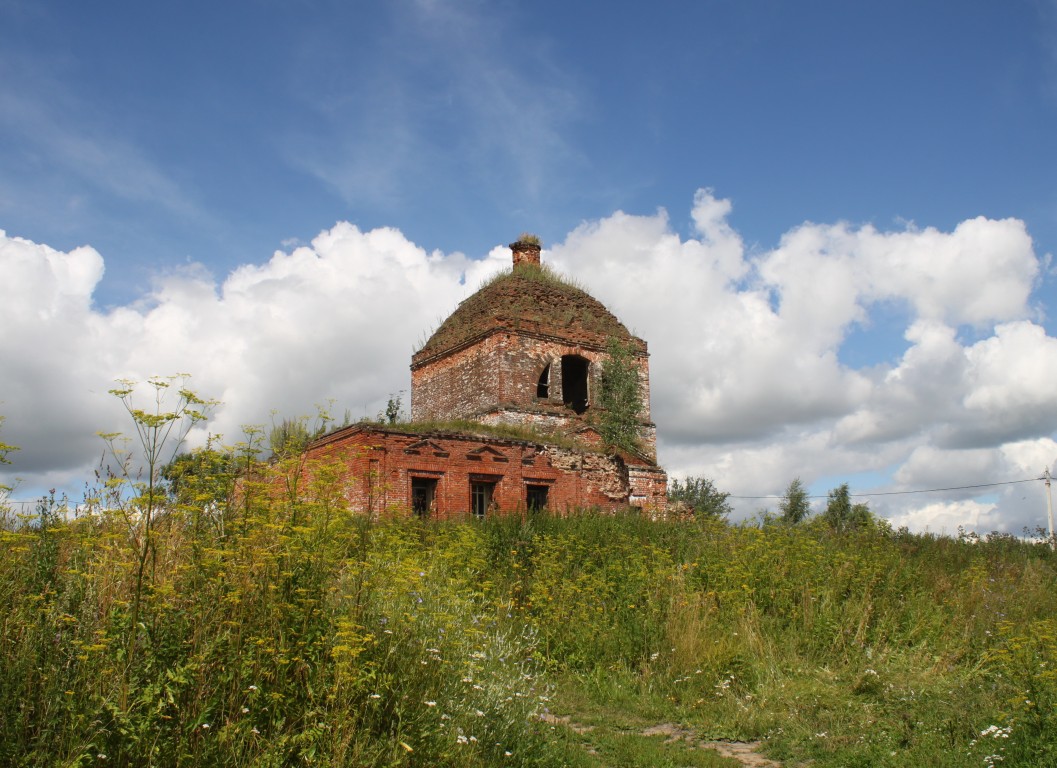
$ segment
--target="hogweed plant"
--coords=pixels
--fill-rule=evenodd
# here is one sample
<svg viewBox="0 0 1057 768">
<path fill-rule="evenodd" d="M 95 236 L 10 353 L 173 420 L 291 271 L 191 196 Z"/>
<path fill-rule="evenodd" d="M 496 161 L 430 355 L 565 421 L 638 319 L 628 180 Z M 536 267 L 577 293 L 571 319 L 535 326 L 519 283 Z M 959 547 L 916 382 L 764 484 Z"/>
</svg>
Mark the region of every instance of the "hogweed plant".
<svg viewBox="0 0 1057 768">
<path fill-rule="evenodd" d="M 151 404 L 145 408 L 138 407 L 134 399 L 138 385 L 134 380 L 123 380 L 109 393 L 118 398 L 131 418 L 133 430 L 131 438 L 118 433 L 100 433 L 112 460 L 107 466 L 101 511 L 118 516 L 123 523 L 134 559 L 134 583 L 125 656 L 130 663 L 135 658 L 139 641 L 144 589 L 154 576 L 158 556 L 156 527 L 167 502 L 162 486 L 162 470 L 175 456 L 188 432 L 194 424 L 206 420 L 216 401 L 205 401 L 186 386 L 187 375 L 150 378 L 145 386 L 152 391 Z M 127 679 L 119 705 L 124 710 L 127 706 Z"/>
</svg>

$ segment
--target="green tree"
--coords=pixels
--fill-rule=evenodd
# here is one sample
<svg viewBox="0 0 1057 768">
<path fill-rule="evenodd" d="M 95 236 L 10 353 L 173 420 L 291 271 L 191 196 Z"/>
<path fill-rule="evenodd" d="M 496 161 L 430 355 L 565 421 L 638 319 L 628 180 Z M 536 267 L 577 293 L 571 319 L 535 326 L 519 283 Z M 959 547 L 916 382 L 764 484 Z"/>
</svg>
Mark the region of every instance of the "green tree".
<svg viewBox="0 0 1057 768">
<path fill-rule="evenodd" d="M 203 480 L 224 477 L 233 477 L 235 473 L 236 460 L 232 453 L 208 446 L 204 448 L 178 455 L 162 469 L 161 476 L 165 481 L 169 497 L 178 504 L 192 504 L 199 500 Z M 209 501 L 219 501 L 228 497 L 226 493 L 215 492 L 209 494 Z"/>
<path fill-rule="evenodd" d="M 689 476 L 681 483 L 677 477 L 669 481 L 668 496 L 669 503 L 682 503 L 689 507 L 697 517 L 723 518 L 733 510 L 728 500 L 730 493 L 718 491 L 711 479 Z"/>
<path fill-rule="evenodd" d="M 607 345 L 607 358 L 603 364 L 601 380 L 599 431 L 607 444 L 630 451 L 639 451 L 639 428 L 642 411 L 641 384 L 638 371 L 630 345 L 610 336 Z"/>
<path fill-rule="evenodd" d="M 782 521 L 789 524 L 798 524 L 810 514 L 810 506 L 807 491 L 798 476 L 788 486 L 784 496 L 779 505 Z"/>
<path fill-rule="evenodd" d="M 308 429 L 306 416 L 296 419 L 284 418 L 280 423 L 273 426 L 269 436 L 269 446 L 273 454 L 278 457 L 284 457 L 302 452 L 314 435 Z"/>
<path fill-rule="evenodd" d="M 852 503 L 848 484 L 844 483 L 829 492 L 826 509 L 822 516 L 824 521 L 835 531 L 848 531 L 869 525 L 873 520 L 873 515 L 866 503 Z"/>
</svg>

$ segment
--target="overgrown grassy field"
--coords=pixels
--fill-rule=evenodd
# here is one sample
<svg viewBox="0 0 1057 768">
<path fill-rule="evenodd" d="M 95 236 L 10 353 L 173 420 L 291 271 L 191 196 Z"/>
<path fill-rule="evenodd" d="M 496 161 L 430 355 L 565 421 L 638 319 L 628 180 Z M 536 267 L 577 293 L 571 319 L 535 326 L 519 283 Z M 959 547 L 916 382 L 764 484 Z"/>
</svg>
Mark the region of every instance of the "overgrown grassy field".
<svg viewBox="0 0 1057 768">
<path fill-rule="evenodd" d="M 146 511 L 109 503 L 71 515 L 46 499 L 31 520 L 4 511 L 0 539 L 0 765 L 644 766 L 736 765 L 694 744 L 699 739 L 760 740 L 763 753 L 787 766 L 1057 766 L 1057 560 L 1047 547 L 1006 537 L 961 540 L 895 533 L 876 527 L 838 535 L 818 524 L 738 526 L 719 521 L 651 521 L 637 515 L 518 516 L 467 523 L 422 523 L 399 511 L 374 522 L 345 510 L 339 473 L 283 461 L 257 470 L 258 482 L 233 483 L 234 471 L 219 460 L 182 479 L 178 496 Z M 690 739 L 668 744 L 650 728 L 665 723 Z"/>
</svg>

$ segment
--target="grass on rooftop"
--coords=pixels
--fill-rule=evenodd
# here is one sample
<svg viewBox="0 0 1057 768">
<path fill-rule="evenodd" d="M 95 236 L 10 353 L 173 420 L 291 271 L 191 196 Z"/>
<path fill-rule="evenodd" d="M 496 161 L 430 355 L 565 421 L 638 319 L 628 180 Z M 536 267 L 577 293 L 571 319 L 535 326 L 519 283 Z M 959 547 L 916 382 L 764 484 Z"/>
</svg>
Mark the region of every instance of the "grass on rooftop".
<svg viewBox="0 0 1057 768">
<path fill-rule="evenodd" d="M 573 450 L 592 450 L 592 448 L 562 433 L 542 430 L 524 426 L 509 424 L 488 424 L 465 419 L 455 420 L 434 420 L 391 424 L 386 422 L 366 421 L 359 423 L 367 426 L 413 434 L 459 434 L 536 443 L 545 443 Z"/>
</svg>

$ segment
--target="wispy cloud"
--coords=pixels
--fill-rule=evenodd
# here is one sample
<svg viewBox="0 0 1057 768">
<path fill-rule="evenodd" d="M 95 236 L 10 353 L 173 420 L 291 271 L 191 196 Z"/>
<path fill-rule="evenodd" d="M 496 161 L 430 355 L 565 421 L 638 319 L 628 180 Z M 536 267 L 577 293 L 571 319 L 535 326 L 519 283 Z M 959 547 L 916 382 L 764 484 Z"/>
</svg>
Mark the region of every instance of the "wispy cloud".
<svg viewBox="0 0 1057 768">
<path fill-rule="evenodd" d="M 314 113 L 312 125 L 291 131 L 286 151 L 289 160 L 332 186 L 351 204 L 397 205 L 451 187 L 447 178 L 493 193 L 503 190 L 516 206 L 536 206 L 554 184 L 580 162 L 577 150 L 566 137 L 565 127 L 576 118 L 578 99 L 573 81 L 552 63 L 536 40 L 530 46 L 512 27 L 514 20 L 493 5 L 438 2 L 396 3 L 391 14 L 375 20 L 357 50 L 349 50 L 347 39 L 318 33 L 300 47 L 298 70 L 306 74 L 295 87 Z M 325 68 L 335 68 L 344 75 L 325 78 L 322 88 L 314 74 Z"/>
<path fill-rule="evenodd" d="M 1050 101 L 1057 103 L 1057 0 L 1034 0 L 1039 22 L 1037 32 L 1041 40 L 1041 49 L 1048 58 L 1047 78 L 1045 80 Z"/>
<path fill-rule="evenodd" d="M 102 200 L 111 199 L 157 207 L 190 222 L 213 223 L 213 217 L 199 205 L 191 194 L 131 139 L 124 135 L 120 122 L 87 103 L 37 61 L 25 62 L 9 55 L 0 57 L 0 135 L 8 145 L 8 164 L 20 157 L 27 175 L 35 172 L 38 166 L 47 167 L 47 174 L 31 178 L 8 178 L 6 184 L 18 184 L 17 195 L 33 194 L 25 187 L 49 182 L 53 187 L 46 193 L 53 198 L 70 201 L 75 207 L 79 189 L 102 194 Z"/>
</svg>

